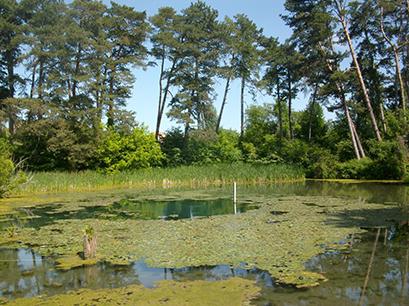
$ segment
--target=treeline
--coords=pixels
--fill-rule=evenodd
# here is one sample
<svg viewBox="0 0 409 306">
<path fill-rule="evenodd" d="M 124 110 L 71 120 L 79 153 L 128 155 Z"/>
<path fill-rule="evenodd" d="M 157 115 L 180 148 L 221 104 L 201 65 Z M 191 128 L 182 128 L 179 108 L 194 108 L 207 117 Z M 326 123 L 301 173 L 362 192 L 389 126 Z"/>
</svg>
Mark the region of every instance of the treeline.
<svg viewBox="0 0 409 306">
<path fill-rule="evenodd" d="M 108 6 L 96 0 L 74 0 L 68 4 L 60 0 L 3 0 L 0 4 L 0 124 L 2 137 L 6 138 L 15 160 L 23 160 L 28 168 L 36 170 L 68 169 L 75 170 L 99 168 L 111 171 L 157 166 L 170 166 L 182 164 L 224 162 L 243 160 L 261 163 L 282 162 L 301 164 L 312 177 L 402 178 L 406 160 L 407 112 L 409 85 L 409 0 L 365 0 L 357 1 L 335 0 L 286 0 L 283 19 L 293 30 L 293 36 L 282 44 L 275 38 L 265 36 L 260 28 L 244 14 L 222 18 L 217 11 L 202 1 L 196 1 L 179 13 L 170 7 L 163 7 L 153 16 L 113 2 Z M 157 123 L 155 136 L 136 123 L 132 113 L 124 109 L 134 82 L 133 69 L 144 69 L 151 65 L 160 67 L 158 101 L 149 107 L 157 108 Z M 229 102 L 240 108 L 240 129 L 238 133 L 222 129 L 224 106 Z M 272 104 L 246 107 L 245 95 L 260 91 L 271 97 Z M 233 80 L 241 83 L 240 101 L 230 101 L 229 92 Z M 306 111 L 293 112 L 293 100 L 305 97 L 307 92 L 309 96 Z M 161 121 L 165 114 L 179 126 L 161 135 Z M 325 122 L 322 106 L 336 114 L 336 120 Z M 222 96 L 216 97 L 215 83 L 225 84 Z M 221 109 L 214 108 L 216 98 L 221 100 Z"/>
</svg>

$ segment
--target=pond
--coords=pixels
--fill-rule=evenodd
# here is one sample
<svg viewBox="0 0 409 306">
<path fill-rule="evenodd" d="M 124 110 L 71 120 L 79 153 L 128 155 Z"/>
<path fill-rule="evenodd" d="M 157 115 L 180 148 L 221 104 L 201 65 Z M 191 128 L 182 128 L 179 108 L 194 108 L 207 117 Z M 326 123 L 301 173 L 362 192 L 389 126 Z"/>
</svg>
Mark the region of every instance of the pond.
<svg viewBox="0 0 409 306">
<path fill-rule="evenodd" d="M 11 249 L 4 246 L 0 249 L 0 297 L 11 299 L 41 295 L 54 295 L 81 288 L 115 288 L 137 283 L 152 289 L 159 280 L 175 280 L 180 282 L 192 280 L 201 280 L 214 281 L 238 277 L 254 280 L 261 289 L 261 295 L 251 303 L 258 305 L 409 305 L 409 229 L 407 213 L 407 203 L 408 187 L 401 185 L 377 184 L 345 184 L 314 182 L 307 182 L 303 184 L 287 184 L 283 185 L 243 187 L 239 188 L 239 202 L 235 208 L 228 196 L 230 189 L 224 188 L 206 191 L 207 194 L 220 194 L 222 198 L 212 199 L 177 199 L 157 201 L 136 199 L 128 193 L 122 200 L 114 200 L 111 205 L 100 206 L 90 205 L 74 211 L 63 211 L 60 206 L 37 206 L 29 211 L 35 218 L 29 218 L 24 225 L 40 228 L 58 220 L 71 219 L 84 220 L 90 218 L 124 220 L 128 219 L 145 220 L 162 220 L 168 222 L 182 222 L 171 220 L 204 218 L 214 215 L 245 214 L 262 206 L 260 196 L 281 200 L 281 197 L 294 196 L 300 197 L 302 205 L 308 209 L 326 210 L 325 202 L 311 201 L 317 197 L 331 197 L 355 201 L 386 204 L 389 209 L 385 224 L 371 224 L 370 215 L 366 220 L 361 215 L 353 216 L 365 231 L 351 236 L 341 250 L 330 249 L 305 261 L 306 270 L 322 274 L 329 280 L 313 288 L 297 288 L 291 285 L 281 283 L 268 272 L 257 267 L 235 266 L 221 262 L 217 265 L 211 265 L 176 267 L 171 266 L 151 267 L 143 258 L 128 265 L 114 265 L 107 262 L 101 262 L 95 265 L 62 271 L 55 268 L 55 263 L 53 257 L 44 257 L 29 248 L 17 248 Z M 273 210 L 270 215 L 284 222 L 287 218 L 287 211 Z M 349 223 L 336 224 L 341 227 L 350 227 Z M 250 198 L 257 199 L 250 203 Z"/>
</svg>

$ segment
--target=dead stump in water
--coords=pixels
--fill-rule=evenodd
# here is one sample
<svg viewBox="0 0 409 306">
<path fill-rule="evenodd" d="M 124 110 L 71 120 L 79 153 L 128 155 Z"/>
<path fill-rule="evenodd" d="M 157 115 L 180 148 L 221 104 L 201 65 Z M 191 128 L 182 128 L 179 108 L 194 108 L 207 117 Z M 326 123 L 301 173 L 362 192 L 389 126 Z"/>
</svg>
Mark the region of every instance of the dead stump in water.
<svg viewBox="0 0 409 306">
<path fill-rule="evenodd" d="M 97 243 L 97 239 L 94 230 L 91 226 L 87 226 L 84 232 L 83 243 L 83 253 L 84 259 L 96 258 Z"/>
</svg>

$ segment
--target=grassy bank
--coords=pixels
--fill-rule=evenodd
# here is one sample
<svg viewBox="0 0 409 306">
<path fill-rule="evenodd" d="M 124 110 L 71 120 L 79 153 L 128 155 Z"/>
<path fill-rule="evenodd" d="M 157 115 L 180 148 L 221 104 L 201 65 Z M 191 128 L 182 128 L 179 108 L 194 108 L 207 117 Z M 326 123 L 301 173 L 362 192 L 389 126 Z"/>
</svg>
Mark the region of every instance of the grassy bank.
<svg viewBox="0 0 409 306">
<path fill-rule="evenodd" d="M 121 188 L 153 188 L 162 187 L 166 188 L 182 186 L 193 187 L 202 187 L 214 185 L 227 184 L 236 181 L 243 184 L 249 184 L 298 181 L 304 179 L 304 172 L 300 169 L 292 166 L 276 164 L 266 165 L 257 165 L 241 163 L 223 164 L 200 166 L 185 166 L 174 168 L 165 168 L 145 169 L 129 172 L 123 172 L 111 174 L 105 174 L 94 171 L 74 172 L 42 172 L 34 173 L 28 183 L 15 193 L 19 194 L 76 191 L 88 191 Z"/>
</svg>

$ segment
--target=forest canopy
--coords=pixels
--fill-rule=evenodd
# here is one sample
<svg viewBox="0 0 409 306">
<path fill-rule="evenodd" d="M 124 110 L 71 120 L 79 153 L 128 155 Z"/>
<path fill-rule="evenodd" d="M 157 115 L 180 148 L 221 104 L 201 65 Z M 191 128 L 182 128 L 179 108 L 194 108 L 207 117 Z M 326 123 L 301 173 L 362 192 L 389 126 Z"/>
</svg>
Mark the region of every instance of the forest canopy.
<svg viewBox="0 0 409 306">
<path fill-rule="evenodd" d="M 3 159 L 21 161 L 27 169 L 44 171 L 97 169 L 108 172 L 145 168 L 225 162 L 288 163 L 302 166 L 309 177 L 332 178 L 400 179 L 404 176 L 407 159 L 409 72 L 409 0 L 286 0 L 283 20 L 292 30 L 292 36 L 281 44 L 277 38 L 264 35 L 262 29 L 245 15 L 223 16 L 203 1 L 196 1 L 179 12 L 171 7 L 161 7 L 153 17 L 128 6 L 111 2 L 110 6 L 95 0 L 2 0 L 0 4 L 0 136 L 9 153 Z M 157 109 L 156 133 L 150 133 L 144 125 L 135 121 L 134 114 L 125 108 L 135 82 L 134 69 L 144 69 L 151 65 L 159 66 L 157 101 L 146 106 Z M 225 103 L 234 104 L 240 111 L 240 131 L 222 129 Z M 260 91 L 269 96 L 271 102 L 262 105 L 245 100 L 246 94 Z M 236 80 L 240 82 L 240 101 L 233 101 L 229 96 L 231 84 Z M 215 109 L 215 87 L 220 82 L 224 87 L 221 108 Z M 305 97 L 309 92 L 306 110 L 294 111 L 294 100 Z M 174 128 L 162 132 L 161 124 L 165 115 L 174 122 Z M 335 114 L 335 120 L 326 120 L 323 108 Z"/>
</svg>

